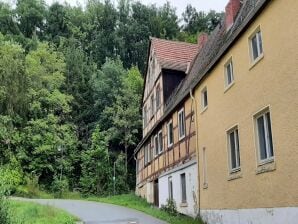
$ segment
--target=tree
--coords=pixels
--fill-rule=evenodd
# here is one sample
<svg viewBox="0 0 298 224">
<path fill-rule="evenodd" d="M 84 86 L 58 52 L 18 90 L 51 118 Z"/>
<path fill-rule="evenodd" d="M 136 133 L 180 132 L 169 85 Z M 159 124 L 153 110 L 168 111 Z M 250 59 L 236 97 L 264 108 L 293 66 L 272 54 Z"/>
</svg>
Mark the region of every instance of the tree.
<svg viewBox="0 0 298 224">
<path fill-rule="evenodd" d="M 92 141 L 90 149 L 89 149 L 82 153 L 82 175 L 80 180 L 80 184 L 83 192 L 88 193 L 93 193 L 97 195 L 102 195 L 106 194 L 110 190 L 111 180 L 111 170 L 109 162 L 109 155 L 108 151 L 107 142 L 103 134 L 97 126 L 92 134 L 91 141 Z"/>
<path fill-rule="evenodd" d="M 124 146 L 125 152 L 126 161 L 125 170 L 127 175 L 128 165 L 128 150 L 130 146 L 135 146 L 140 138 L 140 132 L 142 121 L 140 111 L 140 103 L 142 91 L 143 80 L 139 71 L 136 67 L 132 67 L 129 71 L 126 77 L 122 78 L 123 86 L 121 90 L 117 96 L 115 103 L 110 107 L 106 107 L 105 113 L 109 115 L 112 119 L 112 125 L 109 131 L 111 138 L 116 138 L 120 139 L 120 144 Z"/>
<path fill-rule="evenodd" d="M 45 4 L 43 0 L 18 0 L 16 4 L 16 13 L 18 17 L 19 27 L 19 28 L 25 37 L 30 38 L 32 37 L 34 33 L 38 34 L 40 36 L 42 35 L 44 27 L 44 23 L 46 12 Z"/>
</svg>

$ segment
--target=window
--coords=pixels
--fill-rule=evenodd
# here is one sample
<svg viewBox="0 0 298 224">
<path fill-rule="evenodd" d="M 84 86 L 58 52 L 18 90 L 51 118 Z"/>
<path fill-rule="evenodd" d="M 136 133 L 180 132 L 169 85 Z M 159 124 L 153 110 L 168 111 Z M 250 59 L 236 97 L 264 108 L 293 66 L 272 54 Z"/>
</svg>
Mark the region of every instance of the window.
<svg viewBox="0 0 298 224">
<path fill-rule="evenodd" d="M 207 174 L 207 158 L 206 153 L 206 149 L 204 146 L 203 151 L 203 188 L 207 188 L 208 187 Z"/>
<path fill-rule="evenodd" d="M 181 109 L 178 113 L 178 119 L 179 135 L 179 140 L 183 138 L 184 136 L 185 138 L 185 120 L 184 109 Z"/>
<path fill-rule="evenodd" d="M 240 169 L 240 156 L 239 143 L 239 139 L 238 128 L 236 127 L 228 131 L 228 144 L 229 152 L 230 170 L 231 172 L 236 171 Z"/>
<path fill-rule="evenodd" d="M 160 95 L 160 88 L 159 84 L 156 88 L 156 109 L 158 110 L 160 106 L 161 102 Z"/>
<path fill-rule="evenodd" d="M 158 147 L 158 139 L 157 135 L 155 135 L 154 140 L 155 156 L 156 154 L 157 156 L 159 152 Z"/>
<path fill-rule="evenodd" d="M 264 112 L 263 112 L 255 117 L 256 123 L 257 144 L 258 149 L 259 159 L 262 162 L 267 161 L 273 159 L 274 154 L 273 149 L 272 134 L 270 113 L 268 109 Z"/>
<path fill-rule="evenodd" d="M 202 110 L 206 109 L 208 105 L 208 98 L 207 93 L 207 89 L 206 87 L 202 90 L 201 95 L 201 102 Z"/>
<path fill-rule="evenodd" d="M 162 131 L 159 131 L 158 136 L 158 151 L 160 154 L 163 150 L 163 140 Z"/>
<path fill-rule="evenodd" d="M 169 177 L 168 180 L 168 190 L 169 194 L 168 198 L 171 200 L 173 200 L 173 188 L 172 177 Z"/>
<path fill-rule="evenodd" d="M 145 143 L 144 148 L 144 165 L 147 165 L 148 161 L 148 153 L 147 146 Z"/>
<path fill-rule="evenodd" d="M 155 112 L 155 108 L 154 95 L 152 95 L 151 98 L 151 117 L 153 117 Z"/>
<path fill-rule="evenodd" d="M 257 59 L 261 57 L 263 53 L 262 38 L 261 32 L 259 28 L 258 28 L 256 32 L 250 37 L 250 50 L 252 62 L 256 61 Z"/>
<path fill-rule="evenodd" d="M 146 127 L 147 123 L 147 106 L 145 105 L 143 109 L 143 117 L 144 123 L 144 127 Z"/>
<path fill-rule="evenodd" d="M 186 193 L 186 178 L 185 173 L 184 173 L 180 175 L 181 183 L 181 201 L 182 203 L 186 203 L 187 202 Z"/>
<path fill-rule="evenodd" d="M 150 142 L 149 144 L 148 142 L 147 147 L 147 157 L 148 159 L 147 163 L 150 163 L 152 159 L 151 154 Z"/>
<path fill-rule="evenodd" d="M 231 58 L 228 63 L 225 66 L 225 87 L 229 87 L 234 81 L 233 66 L 233 64 Z"/>
<path fill-rule="evenodd" d="M 174 139 L 173 130 L 173 124 L 171 120 L 167 125 L 167 133 L 168 147 L 171 147 L 173 144 Z"/>
</svg>

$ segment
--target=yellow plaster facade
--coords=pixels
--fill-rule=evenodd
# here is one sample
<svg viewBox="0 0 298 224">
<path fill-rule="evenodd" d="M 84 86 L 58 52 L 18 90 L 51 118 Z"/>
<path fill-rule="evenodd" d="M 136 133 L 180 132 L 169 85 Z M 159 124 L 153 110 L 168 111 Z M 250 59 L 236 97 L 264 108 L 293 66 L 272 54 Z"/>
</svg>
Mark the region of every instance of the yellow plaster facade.
<svg viewBox="0 0 298 224">
<path fill-rule="evenodd" d="M 298 207 L 298 201 L 298 56 L 298 22 L 297 18 L 298 0 L 272 0 L 216 65 L 194 90 L 198 113 L 197 120 L 199 147 L 197 151 L 200 176 L 200 209 L 231 209 L 289 207 Z M 255 129 L 254 115 L 265 108 L 270 110 L 274 156 L 274 161 L 263 165 L 258 163 Z M 229 173 L 229 160 L 227 131 L 234 126 L 238 126 L 239 136 L 240 160 L 241 171 L 233 174 Z M 257 29 L 261 29 L 263 44 L 263 55 L 256 64 L 251 63 L 249 44 L 249 38 Z M 232 58 L 234 74 L 234 82 L 229 89 L 225 89 L 224 68 L 227 61 Z M 201 90 L 207 86 L 208 96 L 208 108 L 201 112 Z M 206 174 L 207 185 L 203 186 L 203 170 L 207 167 Z M 203 147 L 206 151 L 206 167 L 203 167 Z"/>
</svg>

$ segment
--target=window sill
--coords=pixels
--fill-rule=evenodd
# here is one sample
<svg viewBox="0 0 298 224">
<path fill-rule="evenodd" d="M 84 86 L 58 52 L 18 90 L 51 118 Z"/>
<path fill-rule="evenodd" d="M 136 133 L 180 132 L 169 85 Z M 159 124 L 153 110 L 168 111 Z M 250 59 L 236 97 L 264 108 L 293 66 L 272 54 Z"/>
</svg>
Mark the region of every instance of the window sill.
<svg viewBox="0 0 298 224">
<path fill-rule="evenodd" d="M 252 61 L 250 65 L 249 70 L 253 69 L 264 57 L 264 54 L 261 54 L 260 56 L 253 61 Z"/>
<path fill-rule="evenodd" d="M 201 111 L 200 114 L 203 114 L 208 108 L 208 106 L 204 107 Z"/>
<path fill-rule="evenodd" d="M 173 147 L 173 143 L 169 145 L 168 145 L 167 149 L 168 147 L 168 150 L 171 150 Z"/>
<path fill-rule="evenodd" d="M 181 204 L 180 202 L 180 207 L 188 207 L 188 203 L 186 202 L 182 202 Z"/>
<path fill-rule="evenodd" d="M 229 176 L 227 180 L 230 181 L 235 180 L 241 178 L 242 178 L 242 174 L 240 169 L 234 171 L 232 171 Z"/>
<path fill-rule="evenodd" d="M 259 164 L 256 170 L 256 174 L 258 174 L 256 175 L 268 172 L 271 172 L 276 170 L 276 164 L 274 160 L 275 159 L 272 159 L 265 161 L 261 164 Z"/>
<path fill-rule="evenodd" d="M 185 134 L 184 136 L 179 137 L 179 142 L 183 140 L 185 138 Z"/>
<path fill-rule="evenodd" d="M 204 183 L 203 185 L 203 189 L 208 189 L 208 183 Z"/>
<path fill-rule="evenodd" d="M 225 93 L 235 84 L 234 80 L 233 82 L 229 84 L 229 85 L 225 87 L 224 92 Z"/>
</svg>

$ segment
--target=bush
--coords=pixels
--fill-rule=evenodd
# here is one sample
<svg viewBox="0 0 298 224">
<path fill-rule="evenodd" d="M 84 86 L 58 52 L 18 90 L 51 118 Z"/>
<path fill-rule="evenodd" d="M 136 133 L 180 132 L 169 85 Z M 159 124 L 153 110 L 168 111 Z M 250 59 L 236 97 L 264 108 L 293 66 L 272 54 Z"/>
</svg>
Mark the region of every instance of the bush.
<svg viewBox="0 0 298 224">
<path fill-rule="evenodd" d="M 38 181 L 39 183 L 39 177 L 33 174 L 30 174 L 32 175 L 28 175 L 25 179 L 26 179 L 26 183 L 25 192 L 23 193 L 27 193 L 27 196 L 31 198 L 37 197 L 39 194 L 39 186 Z"/>
<path fill-rule="evenodd" d="M 175 216 L 178 215 L 177 209 L 176 205 L 175 200 L 171 199 L 167 199 L 166 204 L 167 205 L 163 205 L 161 206 L 161 210 L 162 210 L 170 214 L 171 215 Z"/>
<path fill-rule="evenodd" d="M 9 207 L 8 202 L 5 196 L 4 191 L 5 191 L 4 189 L 0 189 L 0 223 L 3 224 L 9 224 L 11 223 L 10 220 Z"/>
<path fill-rule="evenodd" d="M 64 194 L 68 192 L 69 190 L 69 184 L 67 180 L 65 179 L 61 179 L 61 180 L 56 177 L 55 176 L 53 183 L 52 181 L 52 186 L 51 188 L 55 198 L 62 198 Z"/>
<path fill-rule="evenodd" d="M 7 194 L 14 193 L 16 190 L 17 186 L 19 186 L 22 181 L 22 177 L 23 177 L 22 173 L 18 167 L 14 167 L 13 168 L 14 164 L 8 164 L 8 165 L 0 167 L 0 188 L 2 189 L 3 193 Z"/>
</svg>

